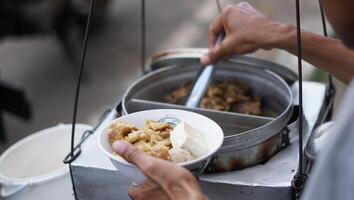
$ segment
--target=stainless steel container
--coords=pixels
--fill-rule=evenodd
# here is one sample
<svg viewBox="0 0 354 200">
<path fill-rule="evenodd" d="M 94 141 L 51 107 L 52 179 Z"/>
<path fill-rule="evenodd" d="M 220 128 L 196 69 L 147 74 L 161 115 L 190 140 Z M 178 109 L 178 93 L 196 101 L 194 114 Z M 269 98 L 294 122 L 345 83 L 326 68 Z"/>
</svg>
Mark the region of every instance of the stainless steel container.
<svg viewBox="0 0 354 200">
<path fill-rule="evenodd" d="M 225 135 L 225 139 L 222 147 L 215 155 L 207 171 L 211 172 L 230 171 L 245 168 L 263 162 L 267 160 L 283 148 L 287 146 L 288 140 L 288 136 L 287 125 L 292 115 L 293 107 L 293 97 L 288 84 L 296 80 L 296 76 L 290 71 L 283 67 L 267 61 L 245 57 L 235 57 L 227 61 L 219 62 L 214 80 L 222 80 L 234 78 L 247 82 L 252 89 L 252 94 L 262 98 L 262 108 L 265 113 L 265 116 L 255 116 L 236 113 L 210 110 L 198 108 L 189 108 L 179 105 L 170 104 L 165 101 L 164 97 L 183 82 L 190 81 L 195 77 L 199 66 L 199 56 L 181 57 L 181 53 L 174 56 L 170 54 L 164 54 L 165 58 L 158 57 L 152 64 L 152 68 L 160 68 L 144 76 L 133 84 L 125 93 L 122 100 L 122 110 L 123 114 L 149 109 L 166 108 L 175 108 L 193 111 L 204 115 L 214 120 L 223 128 Z"/>
</svg>

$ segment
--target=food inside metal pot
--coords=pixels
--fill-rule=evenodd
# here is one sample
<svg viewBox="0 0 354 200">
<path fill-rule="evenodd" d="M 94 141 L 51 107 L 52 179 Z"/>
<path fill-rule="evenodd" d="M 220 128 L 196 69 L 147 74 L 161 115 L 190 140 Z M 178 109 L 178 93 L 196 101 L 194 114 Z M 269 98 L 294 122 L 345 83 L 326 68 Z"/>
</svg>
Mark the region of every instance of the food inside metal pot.
<svg viewBox="0 0 354 200">
<path fill-rule="evenodd" d="M 233 80 L 219 81 L 215 82 L 210 85 L 204 97 L 201 101 L 200 106 L 202 108 L 215 110 L 222 111 L 227 111 L 245 114 L 262 116 L 262 111 L 261 98 L 257 97 L 253 97 L 251 94 L 251 89 L 247 83 L 240 81 L 236 79 L 231 79 Z M 192 82 L 186 82 L 181 85 L 176 89 L 171 92 L 166 96 L 166 100 L 170 103 L 177 104 L 183 104 L 192 86 Z"/>
</svg>

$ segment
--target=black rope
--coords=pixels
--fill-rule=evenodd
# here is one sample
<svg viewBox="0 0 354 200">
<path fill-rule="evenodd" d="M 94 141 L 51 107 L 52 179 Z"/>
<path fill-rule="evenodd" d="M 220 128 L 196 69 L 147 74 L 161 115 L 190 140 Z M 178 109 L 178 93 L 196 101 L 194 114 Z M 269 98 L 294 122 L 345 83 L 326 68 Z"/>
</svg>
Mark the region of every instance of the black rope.
<svg viewBox="0 0 354 200">
<path fill-rule="evenodd" d="M 91 3 L 89 12 L 88 16 L 87 21 L 85 32 L 83 45 L 83 49 L 81 63 L 79 71 L 79 73 L 77 81 L 75 96 L 73 114 L 72 125 L 71 144 L 71 150 L 75 149 L 74 148 L 74 144 L 75 128 L 77 116 L 77 112 L 79 96 L 80 92 L 81 82 L 83 70 L 85 62 L 87 46 L 88 35 L 90 23 L 91 22 L 92 14 L 93 10 L 94 0 L 91 0 Z M 72 152 L 71 151 L 73 157 L 73 150 Z"/>
<path fill-rule="evenodd" d="M 303 141 L 303 130 L 302 123 L 303 125 L 302 117 L 303 112 L 302 95 L 302 69 L 301 34 L 300 8 L 299 0 L 295 0 L 296 2 L 296 13 L 297 35 L 297 47 L 298 65 L 299 87 L 299 115 L 300 113 L 299 120 L 299 169 L 297 174 L 294 178 L 292 184 L 295 194 L 295 199 L 299 199 L 305 182 L 307 178 L 307 174 L 303 170 L 303 155 L 302 151 Z M 329 119 L 331 118 L 333 107 L 333 96 L 335 92 L 335 89 L 333 84 L 333 80 L 331 74 L 328 74 L 328 84 L 327 102 L 328 108 L 326 109 L 325 116 Z M 321 14 L 321 18 L 324 37 L 328 37 L 326 21 L 320 0 L 319 5 Z"/>
<path fill-rule="evenodd" d="M 303 133 L 302 120 L 303 112 L 303 108 L 302 95 L 303 97 L 302 90 L 302 59 L 301 32 L 301 28 L 300 13 L 299 0 L 296 0 L 296 13 L 297 33 L 297 48 L 298 66 L 298 70 L 299 82 L 298 80 L 299 88 L 299 172 L 301 175 L 303 171 L 302 160 L 302 148 L 303 144 L 302 137 Z M 302 177 L 300 174 L 300 184 L 303 183 Z"/>
<path fill-rule="evenodd" d="M 322 6 L 321 1 L 319 1 L 319 5 L 320 9 L 321 17 L 322 24 L 324 36 L 327 37 L 328 37 L 326 22 L 323 9 Z"/>
<path fill-rule="evenodd" d="M 75 146 L 74 148 L 75 140 L 75 129 L 77 116 L 78 104 L 82 75 L 85 62 L 87 46 L 88 36 L 90 24 L 92 18 L 94 5 L 94 0 L 91 0 L 89 13 L 87 19 L 86 27 L 85 32 L 83 44 L 83 49 L 82 54 L 81 63 L 78 76 L 75 94 L 75 95 L 72 124 L 71 139 L 71 154 L 70 152 L 71 157 L 75 157 Z M 69 168 L 73 189 L 75 199 L 78 199 L 75 186 L 71 167 L 71 163 L 69 163 Z M 81 151 L 76 151 L 79 152 Z"/>
<path fill-rule="evenodd" d="M 302 79 L 302 57 L 301 36 L 301 30 L 300 11 L 300 7 L 299 0 L 295 0 L 296 4 L 296 15 L 297 37 L 297 46 L 298 68 L 298 73 L 299 81 L 298 79 L 299 93 L 299 129 L 298 133 L 299 137 L 299 159 L 298 164 L 299 162 L 299 167 L 297 175 L 294 177 L 293 186 L 294 189 L 296 194 L 295 197 L 298 198 L 300 194 L 304 184 L 306 177 L 306 176 L 303 172 L 303 155 L 302 151 L 303 147 L 303 104 Z"/>
<path fill-rule="evenodd" d="M 145 0 L 141 0 L 141 53 L 140 57 L 141 59 L 141 70 L 142 74 L 146 74 L 145 62 L 146 58 L 146 26 L 145 5 Z"/>
</svg>

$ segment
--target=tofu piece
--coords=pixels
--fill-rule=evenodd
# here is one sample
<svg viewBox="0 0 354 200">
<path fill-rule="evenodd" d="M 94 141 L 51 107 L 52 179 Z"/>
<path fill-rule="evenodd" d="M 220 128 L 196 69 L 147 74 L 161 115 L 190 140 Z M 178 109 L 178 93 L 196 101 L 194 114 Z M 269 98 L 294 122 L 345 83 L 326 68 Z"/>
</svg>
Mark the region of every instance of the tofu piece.
<svg viewBox="0 0 354 200">
<path fill-rule="evenodd" d="M 188 150 L 179 148 L 173 148 L 169 150 L 169 154 L 172 162 L 175 163 L 180 163 L 189 161 L 194 160 L 194 158 Z"/>
<path fill-rule="evenodd" d="M 178 124 L 177 124 L 175 128 L 172 130 L 170 138 L 173 148 L 180 148 L 188 150 L 193 155 L 196 157 L 200 157 L 208 153 L 208 147 L 205 139 L 202 132 L 201 132 L 197 129 L 183 122 L 182 122 Z"/>
</svg>

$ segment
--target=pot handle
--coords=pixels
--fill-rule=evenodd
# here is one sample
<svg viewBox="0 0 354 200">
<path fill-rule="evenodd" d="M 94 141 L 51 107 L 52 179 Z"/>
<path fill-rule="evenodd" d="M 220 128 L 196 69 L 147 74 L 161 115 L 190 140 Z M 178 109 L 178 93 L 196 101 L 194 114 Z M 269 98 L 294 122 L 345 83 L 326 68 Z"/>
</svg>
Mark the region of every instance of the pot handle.
<svg viewBox="0 0 354 200">
<path fill-rule="evenodd" d="M 10 183 L 2 178 L 1 176 L 0 178 L 0 183 L 1 187 L 0 194 L 1 197 L 6 198 L 14 195 L 19 192 L 30 188 L 30 184 L 26 183 Z"/>
</svg>

